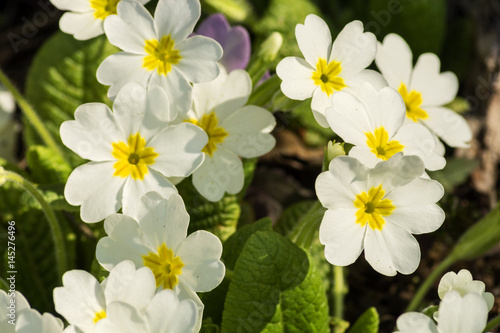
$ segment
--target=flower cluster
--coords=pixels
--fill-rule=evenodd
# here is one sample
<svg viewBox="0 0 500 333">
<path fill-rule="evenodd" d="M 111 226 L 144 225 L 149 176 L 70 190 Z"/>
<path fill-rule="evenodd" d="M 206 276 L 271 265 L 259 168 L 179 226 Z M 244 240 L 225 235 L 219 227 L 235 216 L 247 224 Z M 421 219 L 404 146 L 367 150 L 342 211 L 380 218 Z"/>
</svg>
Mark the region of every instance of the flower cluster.
<svg viewBox="0 0 500 333">
<path fill-rule="evenodd" d="M 439 141 L 438 136 L 452 147 L 465 147 L 471 138 L 470 129 L 462 117 L 442 105 L 452 101 L 458 91 L 458 80 L 452 72 L 439 73 L 439 59 L 432 53 L 422 55 L 413 69 L 411 51 L 403 39 L 395 34 L 388 35 L 381 45 L 372 33 L 364 32 L 362 22 L 354 21 L 346 25 L 333 42 L 328 26 L 322 19 L 314 15 L 308 15 L 304 24 L 298 24 L 295 31 L 298 45 L 305 59 L 288 56 L 277 65 L 277 73 L 282 80 L 281 89 L 288 98 L 303 100 L 312 97 L 311 108 L 318 123 L 324 127 L 329 127 L 346 142 L 353 145 L 347 156 L 333 159 L 328 169 L 319 176 L 316 183 L 316 192 L 326 211 L 320 229 L 320 242 L 325 245 L 325 257 L 331 264 L 343 266 L 353 263 L 364 249 L 366 259 L 377 271 L 385 275 L 410 274 L 418 267 L 420 256 L 419 245 L 412 235 L 435 231 L 444 221 L 445 214 L 436 204 L 444 194 L 443 188 L 438 182 L 428 179 L 424 169 L 432 171 L 445 167 L 444 147 Z M 382 74 L 366 69 L 374 60 Z"/>
</svg>

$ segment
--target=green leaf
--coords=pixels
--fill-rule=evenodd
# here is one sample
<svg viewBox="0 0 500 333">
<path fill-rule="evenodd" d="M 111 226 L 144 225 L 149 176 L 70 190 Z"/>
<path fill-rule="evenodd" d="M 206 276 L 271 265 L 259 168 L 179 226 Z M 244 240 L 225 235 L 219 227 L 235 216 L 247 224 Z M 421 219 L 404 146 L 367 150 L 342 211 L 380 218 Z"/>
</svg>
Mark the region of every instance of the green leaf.
<svg viewBox="0 0 500 333">
<path fill-rule="evenodd" d="M 444 188 L 447 193 L 451 193 L 455 187 L 465 182 L 472 172 L 478 165 L 480 163 L 476 160 L 472 160 L 463 158 L 454 158 L 448 160 L 446 165 L 444 169 L 436 171 L 429 172 L 429 176 L 433 179 L 438 181 L 442 184 Z"/>
<path fill-rule="evenodd" d="M 80 212 L 80 206 L 73 206 L 68 203 L 67 202 L 64 196 L 64 184 L 56 184 L 54 185 L 44 185 L 37 187 L 37 189 L 43 197 L 46 202 L 50 205 L 53 210 L 57 211 L 62 210 L 70 212 Z M 32 208 L 36 209 L 41 210 L 42 208 L 38 201 L 30 194 L 25 191 L 20 199 L 20 207 L 22 207 L 22 211 L 27 211 Z"/>
<path fill-rule="evenodd" d="M 379 329 L 379 322 L 380 324 L 379 316 L 377 311 L 373 306 L 364 312 L 357 320 L 348 333 L 378 333 Z"/>
<path fill-rule="evenodd" d="M 41 47 L 35 57 L 28 73 L 26 85 L 26 97 L 35 107 L 38 114 L 54 138 L 59 142 L 59 128 L 62 122 L 73 119 L 76 108 L 82 104 L 90 102 L 101 102 L 111 104 L 106 95 L 109 88 L 98 83 L 96 77 L 96 71 L 101 62 L 108 56 L 119 50 L 110 44 L 104 35 L 87 41 L 77 41 L 70 35 L 58 32 Z M 25 120 L 24 138 L 28 146 L 42 142 L 30 126 L 29 122 Z M 66 149 L 74 165 L 81 164 L 82 160 L 77 156 Z"/>
<path fill-rule="evenodd" d="M 309 212 L 316 202 L 317 201 L 312 200 L 308 201 L 304 201 L 293 204 L 286 208 L 276 223 L 275 227 L 275 231 L 285 236 L 290 235 L 292 231 L 297 225 L 300 220 L 304 216 Z"/>
<path fill-rule="evenodd" d="M 431 318 L 433 318 L 435 312 L 437 312 L 439 307 L 438 305 L 431 305 L 433 306 L 429 306 L 422 311 L 422 313 L 426 315 Z"/>
<path fill-rule="evenodd" d="M 500 242 L 500 204 L 499 204 L 489 212 L 486 216 L 469 228 L 457 242 L 450 256 L 457 260 L 471 259 L 480 256 L 492 248 Z"/>
<path fill-rule="evenodd" d="M 291 289 L 299 285 L 305 278 L 309 268 L 309 262 L 306 254 L 288 239 L 272 231 L 257 231 L 247 241 L 236 263 L 234 271 L 225 303 L 222 323 L 221 332 L 236 332 L 242 328 L 250 332 L 260 332 L 273 317 L 280 300 L 281 293 L 286 290 Z"/>
<path fill-rule="evenodd" d="M 30 178 L 36 183 L 40 184 L 65 183 L 73 169 L 57 154 L 48 147 L 35 145 L 29 148 L 26 154 L 27 162 L 30 169 Z"/>
</svg>

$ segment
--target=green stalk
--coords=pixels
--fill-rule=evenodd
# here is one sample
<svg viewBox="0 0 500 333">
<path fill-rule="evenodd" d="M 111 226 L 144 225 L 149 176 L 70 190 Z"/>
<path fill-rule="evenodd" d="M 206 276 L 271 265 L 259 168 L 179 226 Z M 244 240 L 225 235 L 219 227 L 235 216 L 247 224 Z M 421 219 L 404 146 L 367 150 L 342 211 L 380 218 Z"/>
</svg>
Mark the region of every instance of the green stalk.
<svg viewBox="0 0 500 333">
<path fill-rule="evenodd" d="M 33 108 L 22 95 L 16 87 L 12 83 L 2 70 L 0 68 L 0 81 L 13 95 L 17 103 L 20 107 L 23 113 L 33 126 L 36 130 L 46 145 L 52 149 L 56 153 L 61 156 L 62 160 L 66 161 L 65 156 L 59 146 L 54 139 Z"/>
<path fill-rule="evenodd" d="M 485 328 L 483 332 L 488 332 L 492 330 L 497 326 L 500 325 L 500 316 L 497 317 L 489 322 L 488 323 Z"/>
<path fill-rule="evenodd" d="M 345 284 L 344 275 L 344 270 L 342 266 L 333 266 L 334 274 L 334 287 L 333 291 L 334 303 L 334 317 L 338 319 L 343 319 L 344 307 L 344 297 L 346 288 Z"/>
<path fill-rule="evenodd" d="M 11 181 L 16 183 L 22 187 L 36 199 L 41 206 L 48 220 L 51 231 L 54 244 L 58 272 L 61 277 L 67 269 L 67 262 L 66 253 L 62 230 L 54 212 L 34 185 L 15 172 L 7 171 L 0 167 L 0 185 L 5 181 Z"/>
<path fill-rule="evenodd" d="M 435 281 L 442 275 L 444 271 L 448 269 L 456 260 L 455 256 L 448 256 L 445 260 L 440 263 L 436 269 L 434 269 L 417 291 L 415 295 L 407 308 L 404 312 L 416 311 L 418 307 L 428 291 Z"/>
</svg>

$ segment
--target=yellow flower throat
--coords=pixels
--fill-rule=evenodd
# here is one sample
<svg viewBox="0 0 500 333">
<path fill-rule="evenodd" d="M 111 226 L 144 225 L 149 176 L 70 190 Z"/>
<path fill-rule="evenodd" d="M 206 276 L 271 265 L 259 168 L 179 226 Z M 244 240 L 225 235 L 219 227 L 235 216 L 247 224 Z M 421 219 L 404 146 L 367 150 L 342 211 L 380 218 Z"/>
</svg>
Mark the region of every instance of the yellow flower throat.
<svg viewBox="0 0 500 333">
<path fill-rule="evenodd" d="M 118 160 L 114 165 L 115 172 L 113 176 L 123 177 L 122 178 L 130 176 L 134 179 L 143 180 L 148 173 L 148 165 L 154 164 L 156 157 L 159 156 L 152 147 L 146 147 L 145 139 L 138 133 L 129 136 L 127 143 L 121 142 L 123 141 L 112 143 L 113 150 L 112 155 Z"/>
<path fill-rule="evenodd" d="M 165 289 L 173 289 L 179 282 L 178 276 L 182 274 L 182 268 L 184 264 L 180 258 L 174 255 L 172 250 L 163 243 L 157 248 L 157 253 L 153 252 L 149 252 L 148 255 L 142 256 L 144 265 L 152 270 L 156 280 L 156 286 L 159 287 L 161 286 Z"/>
<path fill-rule="evenodd" d="M 354 205 L 358 209 L 356 213 L 356 223 L 359 223 L 363 228 L 366 224 L 374 230 L 382 230 L 385 223 L 383 216 L 389 216 L 395 208 L 390 199 L 383 199 L 385 192 L 382 187 L 382 184 L 377 187 L 373 187 L 367 192 L 369 193 L 363 192 L 355 196 Z"/>
<path fill-rule="evenodd" d="M 216 116 L 214 111 L 208 114 L 204 114 L 201 120 L 199 121 L 193 118 L 186 121 L 196 125 L 200 127 L 205 131 L 209 138 L 208 142 L 202 150 L 205 153 L 212 157 L 214 152 L 217 150 L 217 144 L 224 142 L 224 140 L 228 135 L 224 128 L 218 126 L 218 119 Z"/>
<path fill-rule="evenodd" d="M 157 70 L 158 74 L 163 75 L 167 75 L 172 69 L 172 65 L 178 64 L 182 58 L 178 50 L 174 48 L 175 42 L 170 35 L 164 36 L 159 41 L 155 39 L 145 41 L 145 49 L 146 55 L 143 60 L 143 67 L 150 71 Z"/>
<path fill-rule="evenodd" d="M 327 64 L 326 59 L 320 58 L 316 66 L 316 70 L 311 77 L 316 85 L 320 86 L 321 90 L 329 96 L 335 91 L 339 91 L 346 87 L 343 78 L 339 76 L 342 70 L 340 62 L 332 61 Z"/>
<path fill-rule="evenodd" d="M 116 15 L 117 13 L 117 4 L 121 1 L 119 0 L 92 0 L 90 1 L 90 5 L 94 10 L 94 18 L 96 19 L 100 19 L 104 20 L 107 16 L 112 15 Z"/>
</svg>

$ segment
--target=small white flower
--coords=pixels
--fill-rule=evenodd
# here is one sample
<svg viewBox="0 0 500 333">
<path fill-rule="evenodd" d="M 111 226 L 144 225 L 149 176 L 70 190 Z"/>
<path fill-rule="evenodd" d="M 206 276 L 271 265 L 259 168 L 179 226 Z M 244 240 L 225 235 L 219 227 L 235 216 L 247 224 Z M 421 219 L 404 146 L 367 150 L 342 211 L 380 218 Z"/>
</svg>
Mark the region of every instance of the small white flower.
<svg viewBox="0 0 500 333">
<path fill-rule="evenodd" d="M 117 4 L 122 0 L 50 0 L 55 7 L 61 10 L 68 11 L 61 18 L 59 24 L 61 31 L 73 35 L 75 39 L 82 40 L 86 40 L 100 35 L 104 33 L 103 26 L 104 19 L 110 15 L 113 15 L 117 13 Z M 129 1 L 135 1 L 142 4 L 146 4 L 150 0 L 126 0 Z"/>
<path fill-rule="evenodd" d="M 397 89 L 402 96 L 406 106 L 407 122 L 421 122 L 451 147 L 468 147 L 472 136 L 471 129 L 463 117 L 455 112 L 443 106 L 453 100 L 457 93 L 459 84 L 456 75 L 451 72 L 440 73 L 440 60 L 434 53 L 424 53 L 419 57 L 415 66 L 412 65 L 412 53 L 407 43 L 398 34 L 389 34 L 384 39 L 383 43 L 379 43 L 375 63 L 387 81 L 390 87 Z"/>
<path fill-rule="evenodd" d="M 492 309 L 494 302 L 494 298 L 493 294 L 489 292 L 485 292 L 485 284 L 481 281 L 477 280 L 473 280 L 472 274 L 466 269 L 461 269 L 458 273 L 450 272 L 447 273 L 442 277 L 438 286 L 438 295 L 442 300 L 449 291 L 454 290 L 460 293 L 461 296 L 464 296 L 469 293 L 476 293 L 483 297 L 488 307 L 488 311 Z"/>
<path fill-rule="evenodd" d="M 40 314 L 37 310 L 31 308 L 25 297 L 18 291 L 14 291 L 14 297 L 12 297 L 2 290 L 0 290 L 0 332 L 11 333 L 58 333 L 63 332 L 64 325 L 62 321 L 49 313 Z M 14 321 L 16 325 L 13 325 Z"/>
<path fill-rule="evenodd" d="M 218 71 L 216 61 L 222 57 L 222 47 L 215 41 L 205 36 L 195 36 L 187 38 L 192 31 L 200 16 L 201 11 L 199 0 L 160 0 L 157 5 L 154 20 L 144 6 L 138 3 L 125 1 L 118 4 L 117 11 L 118 15 L 114 15 L 107 18 L 104 24 L 104 29 L 110 42 L 124 51 L 110 56 L 104 60 L 97 70 L 97 80 L 104 85 L 111 85 L 107 95 L 113 100 L 120 88 L 128 82 L 134 81 L 139 82 L 148 87 L 159 86 L 167 92 L 171 109 L 181 113 L 186 113 L 191 104 L 191 88 L 190 81 L 196 83 L 209 81 L 216 78 Z"/>
<path fill-rule="evenodd" d="M 294 57 L 287 57 L 280 62 L 276 69 L 278 76 L 283 80 L 281 87 L 284 94 L 291 99 L 302 100 L 312 97 L 311 107 L 315 118 L 321 126 L 328 127 L 325 117 L 325 109 L 330 106 L 330 97 L 339 91 L 345 91 L 355 94 L 360 85 L 366 81 L 379 88 L 388 85 L 380 74 L 374 71 L 364 69 L 371 64 L 375 57 L 377 44 L 376 37 L 371 33 L 363 31 L 363 24 L 359 21 L 354 21 L 346 25 L 332 44 L 332 38 L 327 24 L 318 16 L 311 14 L 306 17 L 304 25 L 298 24 L 295 30 L 298 45 L 305 59 Z"/>
<path fill-rule="evenodd" d="M 108 305 L 107 317 L 103 319 L 96 324 L 95 333 L 108 333 L 112 332 L 129 333 L 190 333 L 197 332 L 196 327 L 199 320 L 195 302 L 189 299 L 179 300 L 177 295 L 172 290 L 163 290 L 156 294 L 148 306 L 144 314 L 139 313 L 134 307 L 122 302 L 114 302 Z"/>
<path fill-rule="evenodd" d="M 151 192 L 142 197 L 137 215 L 132 218 L 125 215 L 115 214 L 107 218 L 104 223 L 104 229 L 108 236 L 100 239 L 97 245 L 96 256 L 98 261 L 105 269 L 110 270 L 118 263 L 123 260 L 132 260 L 137 267 L 149 267 L 153 272 L 156 279 L 156 287 L 160 289 L 173 289 L 181 299 L 190 298 L 197 304 L 200 317 L 197 327 L 201 326 L 201 314 L 203 310 L 203 304 L 195 292 L 207 292 L 218 286 L 224 277 L 225 271 L 225 266 L 220 260 L 222 249 L 221 241 L 214 235 L 204 230 L 197 231 L 187 236 L 189 217 L 181 197 L 175 193 L 167 200 L 161 197 L 158 193 Z"/>
<path fill-rule="evenodd" d="M 243 70 L 234 70 L 228 75 L 225 69 L 221 66 L 219 76 L 211 82 L 194 85 L 193 92 L 194 105 L 184 120 L 200 126 L 207 134 L 209 141 L 202 151 L 206 154 L 204 162 L 193 174 L 193 184 L 197 191 L 210 201 L 217 201 L 221 199 L 225 192 L 235 194 L 241 191 L 244 183 L 243 165 L 239 157 L 251 158 L 263 155 L 271 150 L 275 144 L 275 139 L 270 133 L 275 126 L 276 122 L 272 113 L 265 109 L 251 105 L 245 105 L 251 92 L 251 80 L 247 72 Z"/>
<path fill-rule="evenodd" d="M 441 169 L 447 164 L 445 158 L 437 154 L 435 150 L 437 140 L 425 126 L 417 123 L 405 123 L 405 108 L 403 100 L 397 91 L 389 87 L 382 88 L 378 91 L 367 82 L 361 86 L 357 97 L 342 91 L 332 96 L 332 107 L 327 110 L 327 119 L 333 131 L 345 141 L 355 145 L 350 151 L 349 155 L 357 158 L 368 167 L 372 167 L 380 161 L 388 159 L 398 152 L 402 152 L 406 155 L 417 155 L 424 161 L 425 168 L 431 171 Z"/>
<path fill-rule="evenodd" d="M 130 83 L 120 91 L 113 106 L 114 113 L 105 104 L 91 103 L 82 105 L 75 112 L 75 121 L 66 121 L 61 126 L 60 132 L 63 143 L 83 158 L 91 160 L 91 162 L 78 167 L 73 172 L 66 183 L 65 192 L 66 200 L 73 205 L 81 205 L 81 219 L 86 222 L 97 222 L 116 212 L 121 208 L 125 214 L 131 214 L 136 209 L 142 195 L 149 191 L 157 191 L 166 197 L 178 191 L 166 177 L 188 177 L 203 161 L 204 157 L 201 151 L 207 142 L 207 135 L 198 127 L 189 123 L 171 125 L 167 122 L 174 117 L 168 111 L 168 100 L 164 91 L 158 87 L 147 91 L 138 83 Z"/>
<path fill-rule="evenodd" d="M 486 303 L 482 297 L 475 293 L 469 293 L 462 297 L 459 292 L 452 290 L 445 295 L 439 306 L 440 319 L 438 325 L 433 322 L 431 318 L 421 313 L 413 312 L 406 313 L 400 316 L 397 320 L 397 327 L 400 333 L 482 333 L 487 323 L 487 314 L 488 312 Z"/>
<path fill-rule="evenodd" d="M 107 316 L 108 305 L 117 301 L 125 303 L 143 313 L 155 294 L 155 280 L 151 270 L 144 268 L 136 269 L 134 264 L 129 261 L 124 261 L 116 265 L 109 275 L 101 284 L 90 273 L 80 270 L 73 270 L 66 272 L 63 276 L 63 287 L 55 287 L 53 295 L 56 311 L 64 317 L 73 327 L 74 331 L 87 333 L 94 332 L 95 324 Z"/>
<path fill-rule="evenodd" d="M 329 170 L 320 174 L 316 182 L 316 191 L 319 200 L 327 209 L 321 224 L 319 234 L 320 242 L 325 245 L 325 257 L 332 265 L 345 266 L 352 264 L 364 249 L 366 261 L 379 273 L 390 276 L 395 275 L 397 271 L 407 275 L 414 272 L 420 262 L 420 251 L 418 242 L 412 235 L 432 232 L 439 228 L 444 220 L 444 212 L 435 204 L 444 194 L 443 187 L 436 181 L 420 178 L 424 169 L 422 161 L 417 156 L 403 156 L 400 152 L 387 160 L 379 163 L 372 169 L 367 168 L 356 159 L 348 156 L 338 156 L 330 162 Z"/>
</svg>

